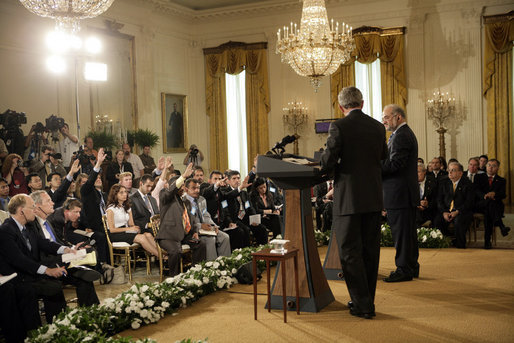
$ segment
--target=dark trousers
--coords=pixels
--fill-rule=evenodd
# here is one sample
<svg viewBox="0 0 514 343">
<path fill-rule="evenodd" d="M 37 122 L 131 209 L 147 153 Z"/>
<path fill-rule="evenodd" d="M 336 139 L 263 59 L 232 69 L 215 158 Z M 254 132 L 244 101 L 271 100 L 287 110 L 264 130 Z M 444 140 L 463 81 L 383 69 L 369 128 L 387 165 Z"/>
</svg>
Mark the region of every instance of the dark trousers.
<svg viewBox="0 0 514 343">
<path fill-rule="evenodd" d="M 192 253 L 192 263 L 193 265 L 205 260 L 206 260 L 206 246 L 204 241 L 200 240 L 196 243 L 193 243 L 190 241 L 192 237 L 192 232 L 184 237 L 183 241 L 181 242 L 168 239 L 160 239 L 159 242 L 160 246 L 168 252 L 168 261 L 170 272 L 170 276 L 174 276 L 180 274 L 180 262 L 182 250 L 182 245 L 186 244 L 190 246 Z"/>
<path fill-rule="evenodd" d="M 93 282 L 83 280 L 79 278 L 74 275 L 75 272 L 74 269 L 70 269 L 68 276 L 63 278 L 62 281 L 64 284 L 68 284 L 76 287 L 76 292 L 79 306 L 89 306 L 94 304 L 98 304 L 100 303 L 95 290 Z"/>
<path fill-rule="evenodd" d="M 239 221 L 235 223 L 239 226 L 233 229 L 222 229 L 229 235 L 231 248 L 233 250 L 235 249 L 248 247 L 250 244 L 250 229 L 243 223 Z"/>
<path fill-rule="evenodd" d="M 30 284 L 33 288 L 37 297 L 43 299 L 44 304 L 47 323 L 52 323 L 54 317 L 66 308 L 66 303 L 62 289 L 62 283 L 58 280 L 44 276 L 39 279 L 35 281 L 30 282 Z"/>
<path fill-rule="evenodd" d="M 451 220 L 454 225 L 455 233 L 455 246 L 462 249 L 466 248 L 466 233 L 471 224 L 472 220 L 472 212 L 468 213 L 460 213 L 455 219 Z M 434 223 L 436 228 L 440 229 L 443 235 L 447 236 L 451 235 L 448 228 L 451 222 L 447 222 L 443 217 L 443 213 L 439 213 L 436 217 Z"/>
<path fill-rule="evenodd" d="M 492 233 L 494 226 L 504 226 L 502 220 L 504 212 L 504 208 L 503 203 L 491 200 L 485 200 L 480 202 L 480 210 L 484 215 L 484 240 L 485 244 L 490 243 L 491 239 Z"/>
<path fill-rule="evenodd" d="M 22 282 L 17 283 L 13 280 L 0 286 L 0 336 L 4 337 L 8 343 L 14 343 L 23 342 L 26 336 L 28 331 L 35 329 L 41 324 L 39 315 L 37 298 L 33 288 Z"/>
<path fill-rule="evenodd" d="M 380 252 L 380 212 L 373 212 L 367 213 L 333 217 L 333 227 L 335 231 L 343 272 L 348 290 L 352 301 L 357 312 L 369 313 L 374 311 L 374 303 Z"/>
<path fill-rule="evenodd" d="M 398 271 L 408 275 L 413 275 L 419 268 L 418 260 L 419 252 L 417 238 L 417 230 L 415 222 L 416 216 L 416 207 L 409 207 L 411 208 L 397 209 L 387 209 L 387 221 L 391 228 L 393 240 L 396 249 L 395 262 Z"/>
<path fill-rule="evenodd" d="M 261 223 L 265 226 L 267 230 L 271 231 L 273 234 L 273 238 L 274 238 L 278 235 L 282 235 L 282 220 L 280 215 L 272 215 L 274 214 L 270 215 L 262 216 L 261 221 Z"/>
</svg>

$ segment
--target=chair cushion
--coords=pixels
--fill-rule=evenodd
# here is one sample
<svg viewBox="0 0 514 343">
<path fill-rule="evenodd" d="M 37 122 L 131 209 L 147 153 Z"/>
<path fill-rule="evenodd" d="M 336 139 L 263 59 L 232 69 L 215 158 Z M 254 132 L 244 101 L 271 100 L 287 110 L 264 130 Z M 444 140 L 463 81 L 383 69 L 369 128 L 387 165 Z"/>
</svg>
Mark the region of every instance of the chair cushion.
<svg viewBox="0 0 514 343">
<path fill-rule="evenodd" d="M 186 252 L 190 250 L 190 246 L 186 244 L 185 244 L 183 245 L 182 246 L 182 252 Z"/>
<path fill-rule="evenodd" d="M 125 242 L 112 242 L 113 249 L 114 248 L 135 248 L 139 247 L 139 245 L 138 243 L 134 243 L 131 245 Z"/>
</svg>

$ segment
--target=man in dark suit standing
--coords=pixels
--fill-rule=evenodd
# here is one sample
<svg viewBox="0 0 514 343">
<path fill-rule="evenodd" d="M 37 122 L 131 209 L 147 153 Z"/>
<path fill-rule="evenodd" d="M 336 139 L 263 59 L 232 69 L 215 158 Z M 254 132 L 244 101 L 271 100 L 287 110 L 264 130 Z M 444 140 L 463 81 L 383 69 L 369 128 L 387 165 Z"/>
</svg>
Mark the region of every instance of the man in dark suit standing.
<svg viewBox="0 0 514 343">
<path fill-rule="evenodd" d="M 130 198 L 132 205 L 132 214 L 135 225 L 140 227 L 141 233 L 146 232 L 153 234 L 153 230 L 147 226 L 150 222 L 150 218 L 156 214 L 159 214 L 159 208 L 156 199 L 150 194 L 154 182 L 152 176 L 148 174 L 144 174 L 140 180 L 138 190 L 131 195 Z"/>
<path fill-rule="evenodd" d="M 449 178 L 441 180 L 438 191 L 438 214 L 435 219 L 435 227 L 439 228 L 444 235 L 449 235 L 448 228 L 449 224 L 453 222 L 455 230 L 455 239 L 452 243 L 458 248 L 466 248 L 466 232 L 471 224 L 472 218 L 472 210 L 476 191 L 473 185 L 469 179 L 463 175 L 463 166 L 459 163 L 453 162 L 448 165 L 449 173 Z"/>
<path fill-rule="evenodd" d="M 404 110 L 397 105 L 392 104 L 385 106 L 383 113 L 383 122 L 386 129 L 392 132 L 388 144 L 389 157 L 382 162 L 384 207 L 387 213 L 387 221 L 390 225 L 396 250 L 395 262 L 397 269 L 383 280 L 387 282 L 409 281 L 419 275 L 417 232 L 415 223 L 416 215 L 416 208 L 420 203 L 419 185 L 417 181 L 417 169 L 418 147 L 417 140 L 413 132 L 407 124 Z"/>
<path fill-rule="evenodd" d="M 326 149 L 321 158 L 322 170 L 334 175 L 333 227 L 336 231 L 336 236 L 344 275 L 351 300 L 348 304 L 351 314 L 369 319 L 375 315 L 374 301 L 380 251 L 380 215 L 383 208 L 381 166 L 380 161 L 386 158 L 385 130 L 382 124 L 362 112 L 363 100 L 361 92 L 356 87 L 346 87 L 340 93 L 338 97 L 340 107 L 346 117 L 333 122 L 330 126 Z"/>
<path fill-rule="evenodd" d="M 510 230 L 510 227 L 506 227 L 503 222 L 502 219 L 504 215 L 504 207 L 503 200 L 506 196 L 506 179 L 497 175 L 500 163 L 497 159 L 489 159 L 486 165 L 486 173 L 477 175 L 476 181 L 478 188 L 478 199 L 479 197 L 478 207 L 480 212 L 484 213 L 484 225 L 485 229 L 484 238 L 484 249 L 492 249 L 491 241 L 491 237 L 494 226 L 499 226 L 503 236 L 507 236 Z"/>
<path fill-rule="evenodd" d="M 53 317 L 62 311 L 66 306 L 61 282 L 57 279 L 68 273 L 64 267 L 54 267 L 43 265 L 40 261 L 40 251 L 50 254 L 60 254 L 73 252 L 70 248 L 63 246 L 40 237 L 36 232 L 26 227 L 27 223 L 35 220 L 34 207 L 34 201 L 28 195 L 18 194 L 12 198 L 9 204 L 9 211 L 11 215 L 0 227 L 0 254 L 7 264 L 2 272 L 7 275 L 16 272 L 18 281 L 31 285 L 37 296 L 44 300 L 47 323 L 52 323 Z"/>
<path fill-rule="evenodd" d="M 192 253 L 192 263 L 196 264 L 206 259 L 206 247 L 204 242 L 200 240 L 196 227 L 196 218 L 190 215 L 181 197 L 184 192 L 183 186 L 185 181 L 192 173 L 193 164 L 190 163 L 182 176 L 178 176 L 173 177 L 169 180 L 167 188 L 162 189 L 160 193 L 160 204 L 161 216 L 160 229 L 156 237 L 161 247 L 168 252 L 168 260 L 171 277 L 179 274 L 180 258 L 183 244 L 187 244 L 191 247 Z"/>
</svg>

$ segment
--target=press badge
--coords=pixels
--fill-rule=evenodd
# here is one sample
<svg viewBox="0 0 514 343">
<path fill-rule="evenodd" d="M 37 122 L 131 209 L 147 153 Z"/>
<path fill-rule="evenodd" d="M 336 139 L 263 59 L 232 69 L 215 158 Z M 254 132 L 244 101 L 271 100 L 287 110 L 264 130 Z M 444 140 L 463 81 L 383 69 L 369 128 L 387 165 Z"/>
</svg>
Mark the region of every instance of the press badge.
<svg viewBox="0 0 514 343">
<path fill-rule="evenodd" d="M 191 209 L 191 213 L 194 217 L 196 214 L 196 209 L 197 208 L 193 207 Z"/>
<path fill-rule="evenodd" d="M 222 208 L 224 208 L 228 207 L 228 202 L 225 200 L 224 199 L 221 203 Z"/>
<path fill-rule="evenodd" d="M 250 207 L 250 202 L 247 200 L 245 203 L 245 209 L 251 208 Z"/>
<path fill-rule="evenodd" d="M 276 191 L 277 190 L 273 187 L 271 187 L 269 188 L 270 192 L 275 193 Z"/>
</svg>

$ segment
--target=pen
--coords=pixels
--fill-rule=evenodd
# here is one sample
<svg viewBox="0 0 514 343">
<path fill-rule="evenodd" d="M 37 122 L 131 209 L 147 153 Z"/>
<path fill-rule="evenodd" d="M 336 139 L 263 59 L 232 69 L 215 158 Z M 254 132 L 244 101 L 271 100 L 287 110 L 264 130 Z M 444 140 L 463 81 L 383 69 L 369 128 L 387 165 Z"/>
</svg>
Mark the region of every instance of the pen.
<svg viewBox="0 0 514 343">
<path fill-rule="evenodd" d="M 62 273 L 63 276 L 67 276 L 66 270 L 65 269 Z M 60 267 L 57 263 L 56 266 L 57 268 L 61 268 Z"/>
</svg>

